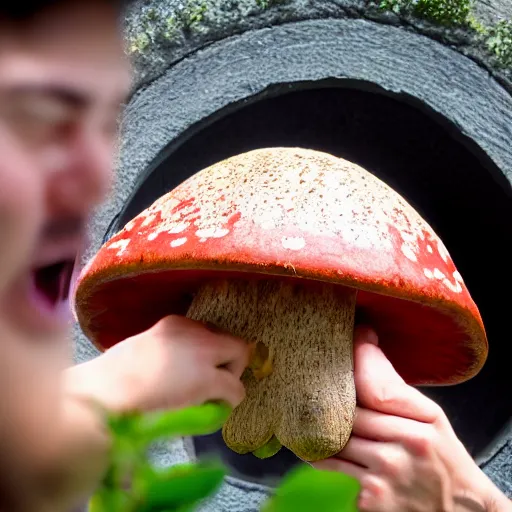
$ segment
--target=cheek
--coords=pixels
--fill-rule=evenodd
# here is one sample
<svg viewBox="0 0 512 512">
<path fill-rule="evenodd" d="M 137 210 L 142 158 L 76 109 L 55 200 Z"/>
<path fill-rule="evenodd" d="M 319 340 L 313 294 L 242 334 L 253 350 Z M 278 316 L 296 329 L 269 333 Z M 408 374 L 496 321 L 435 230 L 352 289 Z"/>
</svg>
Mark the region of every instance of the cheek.
<svg viewBox="0 0 512 512">
<path fill-rule="evenodd" d="M 42 175 L 35 170 L 29 161 L 10 139 L 0 130 L 0 289 L 13 278 L 28 264 L 42 219 L 43 191 Z"/>
<path fill-rule="evenodd" d="M 114 169 L 118 162 L 119 156 L 119 151 L 117 143 L 110 140 L 108 140 L 102 147 L 101 156 L 103 171 L 103 189 L 102 193 L 105 197 L 110 190 L 114 182 L 114 176 L 115 174 Z"/>
</svg>

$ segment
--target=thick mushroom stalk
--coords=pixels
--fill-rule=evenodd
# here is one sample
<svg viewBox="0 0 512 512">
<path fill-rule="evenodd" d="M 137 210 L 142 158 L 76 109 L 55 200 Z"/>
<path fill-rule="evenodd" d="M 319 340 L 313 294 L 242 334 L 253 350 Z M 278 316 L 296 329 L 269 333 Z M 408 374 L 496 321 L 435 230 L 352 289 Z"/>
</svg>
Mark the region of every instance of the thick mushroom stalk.
<svg viewBox="0 0 512 512">
<path fill-rule="evenodd" d="M 231 449 L 242 454 L 254 451 L 259 458 L 274 455 L 282 444 L 302 459 L 308 461 L 320 460 L 338 453 L 349 439 L 354 419 L 356 400 L 353 372 L 353 336 L 356 290 L 331 284 L 271 279 L 267 280 L 232 280 L 212 281 L 203 285 L 196 295 L 187 314 L 189 318 L 212 323 L 218 327 L 255 344 L 258 363 L 245 371 L 242 379 L 246 389 L 246 398 L 233 412 L 223 429 L 224 440 Z"/>
</svg>

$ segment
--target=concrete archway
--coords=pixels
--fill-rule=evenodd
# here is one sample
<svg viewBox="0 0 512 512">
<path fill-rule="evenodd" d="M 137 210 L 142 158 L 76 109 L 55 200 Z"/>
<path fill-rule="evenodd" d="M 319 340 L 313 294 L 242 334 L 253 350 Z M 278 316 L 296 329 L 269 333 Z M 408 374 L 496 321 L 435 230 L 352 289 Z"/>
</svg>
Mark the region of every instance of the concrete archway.
<svg viewBox="0 0 512 512">
<path fill-rule="evenodd" d="M 495 282 L 508 289 L 512 285 L 506 248 L 512 246 L 511 213 L 512 152 L 510 148 L 511 90 L 492 78 L 483 67 L 443 44 L 414 32 L 361 19 L 328 19 L 298 21 L 256 30 L 220 40 L 199 51 L 194 50 L 136 91 L 125 112 L 119 189 L 93 222 L 94 251 L 102 241 L 156 198 L 204 166 L 225 157 L 255 147 L 274 145 L 301 145 L 329 151 L 362 164 L 405 195 L 431 223 L 445 241 L 481 310 L 490 333 L 491 355 L 484 372 L 463 386 L 428 391 L 445 407 L 463 440 L 475 456 L 489 452 L 511 415 L 510 404 L 502 392 L 508 380 L 503 337 L 508 304 L 497 300 Z M 232 454 L 225 454 L 245 481 L 255 480 L 262 467 Z M 274 469 L 277 475 L 294 461 L 284 453 Z M 196 448 L 221 447 L 217 438 L 196 441 Z M 87 351 L 81 343 L 82 359 Z M 268 470 L 265 478 L 276 476 Z"/>
</svg>

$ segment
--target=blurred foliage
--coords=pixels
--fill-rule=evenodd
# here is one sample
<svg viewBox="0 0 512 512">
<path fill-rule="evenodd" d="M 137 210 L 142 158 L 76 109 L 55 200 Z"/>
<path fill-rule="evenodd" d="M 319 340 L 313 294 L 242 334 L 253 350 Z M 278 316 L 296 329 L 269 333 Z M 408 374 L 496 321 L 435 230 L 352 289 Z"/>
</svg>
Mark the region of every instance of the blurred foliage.
<svg viewBox="0 0 512 512">
<path fill-rule="evenodd" d="M 204 405 L 175 411 L 144 414 L 109 415 L 108 424 L 113 439 L 110 468 L 102 484 L 89 503 L 89 512 L 192 512 L 204 500 L 214 495 L 220 487 L 227 472 L 223 464 L 215 460 L 207 460 L 194 463 L 177 465 L 166 469 L 156 469 L 148 459 L 147 452 L 153 442 L 163 438 L 211 434 L 220 429 L 229 416 L 231 409 L 224 404 L 209 403 Z M 325 512 L 355 512 L 359 483 L 352 478 L 340 473 L 318 471 L 306 465 L 293 471 L 285 477 L 273 497 L 264 504 L 263 512 L 309 512 L 316 509 Z"/>
</svg>

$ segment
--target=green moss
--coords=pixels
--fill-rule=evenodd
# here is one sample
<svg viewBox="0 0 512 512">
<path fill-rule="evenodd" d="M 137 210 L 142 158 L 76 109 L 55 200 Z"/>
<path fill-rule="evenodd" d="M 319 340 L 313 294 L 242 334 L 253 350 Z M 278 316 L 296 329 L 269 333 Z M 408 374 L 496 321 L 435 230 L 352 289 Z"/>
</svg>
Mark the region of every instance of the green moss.
<svg viewBox="0 0 512 512">
<path fill-rule="evenodd" d="M 176 13 L 164 19 L 155 9 L 149 9 L 142 14 L 139 21 L 142 26 L 142 30 L 135 35 L 129 38 L 129 42 L 128 49 L 130 53 L 137 53 L 142 54 L 148 52 L 151 46 L 163 40 L 172 42 L 177 40 L 182 32 L 192 32 L 200 27 L 208 10 L 208 6 L 206 0 L 186 0 L 181 8 Z"/>
<path fill-rule="evenodd" d="M 143 53 L 149 48 L 150 44 L 150 39 L 147 33 L 141 33 L 137 35 L 137 36 L 130 40 L 129 49 L 129 53 Z"/>
<path fill-rule="evenodd" d="M 202 0 L 189 0 L 181 12 L 180 15 L 184 28 L 191 29 L 195 27 L 201 23 L 208 8 L 206 1 Z"/>
<path fill-rule="evenodd" d="M 475 17 L 473 13 L 469 13 L 471 14 L 468 17 L 468 21 L 470 28 L 471 28 L 476 32 L 481 35 L 483 35 L 487 33 L 487 29 L 483 23 Z"/>
<path fill-rule="evenodd" d="M 414 10 L 417 15 L 424 18 L 443 25 L 465 25 L 468 23 L 468 19 L 471 9 L 470 0 L 419 0 L 415 6 Z"/>
<path fill-rule="evenodd" d="M 477 19 L 472 10 L 472 0 L 374 0 L 378 5 L 380 9 L 393 12 L 398 15 L 413 15 L 439 25 L 450 27 L 462 27 L 474 32 L 478 39 L 482 42 L 489 53 L 494 56 L 498 66 L 504 68 L 512 68 L 512 20 L 502 20 L 492 26 L 487 26 Z"/>
<path fill-rule="evenodd" d="M 390 10 L 398 14 L 412 14 L 435 23 L 447 26 L 467 25 L 471 10 L 470 0 L 381 0 L 379 4 L 380 9 Z"/>
<path fill-rule="evenodd" d="M 174 42 L 178 40 L 182 32 L 192 32 L 200 29 L 204 21 L 208 11 L 208 4 L 207 0 L 185 0 L 181 8 L 177 9 L 175 13 L 166 19 L 162 18 L 155 9 L 151 8 L 142 13 L 139 17 L 139 22 L 142 26 L 142 30 L 128 38 L 128 47 L 129 53 L 136 54 L 136 53 L 143 54 L 149 51 L 151 46 L 163 40 L 169 42 Z M 279 5 L 287 3 L 291 0 L 253 0 L 256 7 L 263 10 Z"/>
<path fill-rule="evenodd" d="M 512 21 L 508 20 L 501 20 L 494 25 L 487 28 L 486 34 L 486 45 L 489 51 L 494 54 L 494 55 L 502 67 L 512 67 Z"/>
<path fill-rule="evenodd" d="M 286 3 L 287 0 L 255 0 L 257 6 L 261 8 L 262 9 L 267 9 L 274 6 L 281 4 Z"/>
<path fill-rule="evenodd" d="M 449 27 L 461 27 L 473 32 L 489 54 L 493 56 L 498 67 L 507 68 L 512 68 L 512 20 L 502 20 L 491 26 L 487 26 L 477 19 L 472 9 L 472 0 L 372 0 L 380 9 L 393 12 L 398 15 L 412 15 L 438 25 Z M 164 42 L 175 43 L 185 34 L 200 30 L 208 13 L 208 5 L 207 0 L 184 0 L 182 7 L 171 16 L 166 19 L 160 16 L 156 10 L 151 8 L 145 11 L 139 19 L 142 29 L 136 34 L 129 37 L 128 49 L 131 54 L 143 54 L 149 52 L 153 45 Z M 263 10 L 288 2 L 290 0 L 254 0 L 256 7 Z"/>
</svg>

